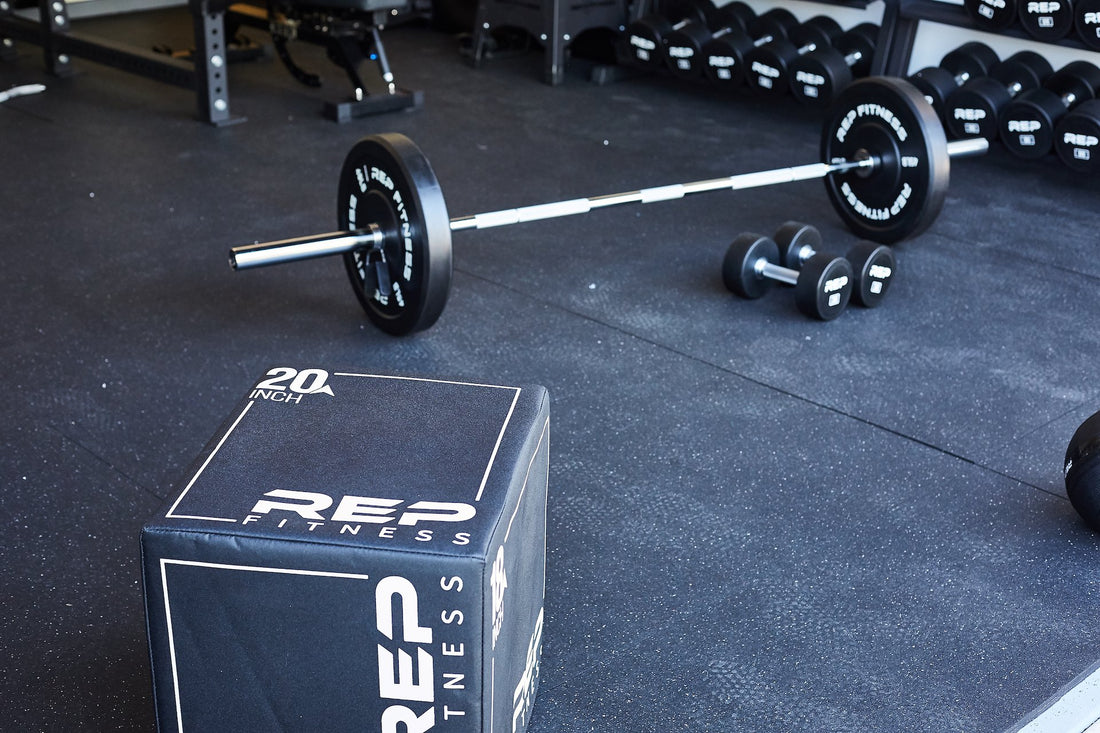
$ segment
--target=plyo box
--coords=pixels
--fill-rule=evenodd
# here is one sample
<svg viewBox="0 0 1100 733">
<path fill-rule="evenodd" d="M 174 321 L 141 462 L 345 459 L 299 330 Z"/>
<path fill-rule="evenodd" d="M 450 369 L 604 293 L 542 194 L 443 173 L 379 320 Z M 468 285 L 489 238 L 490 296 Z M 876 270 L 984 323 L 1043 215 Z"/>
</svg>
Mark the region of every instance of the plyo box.
<svg viewBox="0 0 1100 733">
<path fill-rule="evenodd" d="M 211 439 L 161 511 L 142 528 L 141 543 L 146 612 L 159 731 L 361 731 L 521 733 L 526 727 L 537 685 L 542 632 L 549 435 L 548 395 L 542 387 L 510 387 L 280 366 L 267 372 Z"/>
</svg>

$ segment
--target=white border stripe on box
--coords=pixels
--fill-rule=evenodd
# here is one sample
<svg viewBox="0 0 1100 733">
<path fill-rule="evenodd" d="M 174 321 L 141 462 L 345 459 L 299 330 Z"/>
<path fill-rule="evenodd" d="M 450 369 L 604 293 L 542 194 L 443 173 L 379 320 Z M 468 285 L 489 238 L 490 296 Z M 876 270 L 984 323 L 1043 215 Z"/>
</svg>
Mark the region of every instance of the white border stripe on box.
<svg viewBox="0 0 1100 733">
<path fill-rule="evenodd" d="M 423 382 L 505 390 L 514 390 L 515 394 L 507 415 L 501 428 L 487 465 L 479 488 L 474 498 L 475 503 L 480 501 L 496 458 L 498 451 L 522 390 L 516 387 L 424 378 L 403 377 L 369 374 L 335 372 L 333 376 L 385 379 Z"/>
<path fill-rule="evenodd" d="M 516 506 L 509 520 L 508 526 L 502 544 L 506 544 L 515 518 L 522 503 L 529 479 L 533 464 L 541 451 L 543 441 L 548 432 L 549 426 L 549 419 L 547 419 L 543 427 L 540 437 L 527 468 L 523 484 L 516 502 Z M 547 475 L 547 487 L 549 477 Z"/>
<path fill-rule="evenodd" d="M 481 499 L 501 443 L 512 416 L 520 395 L 521 390 L 517 388 L 507 415 L 499 432 L 487 466 L 477 493 L 474 499 L 475 503 Z"/>
<path fill-rule="evenodd" d="M 198 479 L 253 405 L 255 401 L 250 401 L 245 407 L 226 433 L 192 478 L 165 515 L 168 518 L 190 519 L 216 521 L 236 523 L 236 519 L 229 518 L 183 515 L 174 515 L 174 511 Z"/>
<path fill-rule="evenodd" d="M 182 713 L 175 647 L 166 568 L 170 564 L 228 570 L 238 570 L 281 574 L 314 576 L 363 580 L 369 580 L 368 574 L 357 574 L 326 571 L 315 571 L 257 566 L 247 566 L 163 558 L 160 562 L 164 600 L 164 604 L 171 664 L 177 722 L 177 731 L 183 733 Z"/>
</svg>

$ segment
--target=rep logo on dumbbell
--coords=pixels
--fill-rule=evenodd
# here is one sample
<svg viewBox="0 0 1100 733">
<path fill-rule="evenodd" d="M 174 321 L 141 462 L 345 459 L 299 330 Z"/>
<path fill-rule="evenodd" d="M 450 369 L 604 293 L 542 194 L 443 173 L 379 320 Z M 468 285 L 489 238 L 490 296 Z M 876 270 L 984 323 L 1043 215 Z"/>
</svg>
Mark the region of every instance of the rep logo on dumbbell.
<svg viewBox="0 0 1100 733">
<path fill-rule="evenodd" d="M 942 58 L 939 66 L 924 67 L 907 78 L 921 93 L 932 106 L 941 119 L 945 118 L 946 100 L 951 93 L 971 79 L 988 75 L 999 61 L 999 57 L 993 49 L 981 42 L 970 41 L 949 52 Z"/>
<path fill-rule="evenodd" d="M 802 263 L 802 270 L 782 266 L 779 246 L 773 239 L 754 233 L 743 233 L 732 242 L 725 255 L 722 269 L 724 285 L 734 294 L 747 299 L 757 299 L 767 293 L 776 281 L 795 286 L 795 304 L 804 315 L 820 320 L 833 320 L 846 309 L 852 294 L 854 275 L 851 264 L 845 258 L 833 258 L 824 254 L 815 254 Z"/>
<path fill-rule="evenodd" d="M 819 15 L 811 18 L 791 31 L 787 39 L 778 38 L 768 43 L 756 47 L 745 54 L 744 60 L 747 70 L 746 79 L 750 88 L 760 93 L 782 95 L 790 93 L 789 68 L 791 63 L 800 57 L 831 44 L 843 32 L 841 26 L 829 16 Z"/>
<path fill-rule="evenodd" d="M 704 60 L 703 49 L 704 45 L 715 38 L 732 33 L 744 33 L 749 24 L 757 18 L 754 12 L 748 5 L 736 0 L 725 5 L 711 13 L 707 23 L 696 21 L 688 23 L 668 33 L 665 38 L 664 52 L 666 65 L 673 74 L 682 78 L 694 78 L 703 76 Z"/>
<path fill-rule="evenodd" d="M 1048 77 L 1042 88 L 1031 90 L 1020 95 L 1004 108 L 1000 122 L 1001 138 L 1008 150 L 1016 156 L 1029 159 L 1041 158 L 1053 149 L 1058 124 L 1072 110 L 1095 96 L 1100 87 L 1100 68 L 1087 61 L 1073 61 Z"/>
<path fill-rule="evenodd" d="M 850 300 L 866 308 L 878 307 L 884 297 L 896 270 L 896 260 L 891 247 L 867 241 L 859 241 L 850 248 L 843 257 L 850 264 L 853 274 L 853 287 Z M 787 221 L 776 230 L 773 239 L 779 248 L 781 262 L 784 267 L 794 270 L 801 270 L 806 262 L 821 252 L 823 241 L 820 231 L 811 225 L 796 221 Z"/>
<path fill-rule="evenodd" d="M 753 49 L 779 39 L 785 39 L 798 24 L 797 17 L 784 8 L 774 8 L 750 21 L 744 30 L 733 27 L 718 30 L 702 45 L 703 72 L 708 81 L 721 88 L 736 89 L 745 84 L 745 56 Z"/>
<path fill-rule="evenodd" d="M 837 38 L 834 45 L 821 46 L 790 63 L 789 78 L 792 93 L 797 100 L 808 105 L 831 105 L 836 93 L 852 82 L 854 78 L 867 75 L 870 70 L 878 38 L 879 27 L 871 23 L 863 23 L 851 29 Z"/>
<path fill-rule="evenodd" d="M 1054 71 L 1048 62 L 1041 54 L 1026 50 L 1019 52 L 999 63 L 992 69 L 989 76 L 973 77 L 947 97 L 945 104 L 947 112 L 945 118 L 947 127 L 954 138 L 983 137 L 992 140 L 997 138 L 999 114 L 1020 94 L 1040 87 Z"/>
</svg>

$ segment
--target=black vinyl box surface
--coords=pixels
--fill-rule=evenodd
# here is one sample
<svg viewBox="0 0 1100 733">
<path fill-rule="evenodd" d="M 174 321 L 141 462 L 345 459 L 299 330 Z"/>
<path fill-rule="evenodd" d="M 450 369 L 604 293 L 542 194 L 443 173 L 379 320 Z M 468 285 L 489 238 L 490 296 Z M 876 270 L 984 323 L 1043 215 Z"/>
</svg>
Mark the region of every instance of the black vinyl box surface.
<svg viewBox="0 0 1100 733">
<path fill-rule="evenodd" d="M 549 410 L 546 390 L 300 368 L 280 367 L 266 373 L 204 449 L 162 510 L 142 528 L 141 545 L 146 609 L 158 726 L 161 731 L 360 731 L 521 733 L 526 727 L 537 685 L 543 621 Z"/>
</svg>

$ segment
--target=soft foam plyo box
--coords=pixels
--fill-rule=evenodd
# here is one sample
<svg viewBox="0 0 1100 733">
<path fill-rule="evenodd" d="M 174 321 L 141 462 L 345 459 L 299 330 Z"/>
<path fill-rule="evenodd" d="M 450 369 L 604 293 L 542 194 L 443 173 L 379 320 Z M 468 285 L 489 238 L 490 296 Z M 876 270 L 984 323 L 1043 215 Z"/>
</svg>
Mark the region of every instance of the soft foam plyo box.
<svg viewBox="0 0 1100 733">
<path fill-rule="evenodd" d="M 200 454 L 160 512 L 143 527 L 141 541 L 147 618 L 158 725 L 160 731 L 485 731 L 517 733 L 525 729 L 536 690 L 542 634 L 549 434 L 548 397 L 544 389 L 358 373 L 309 367 L 273 367 L 252 388 Z"/>
</svg>

